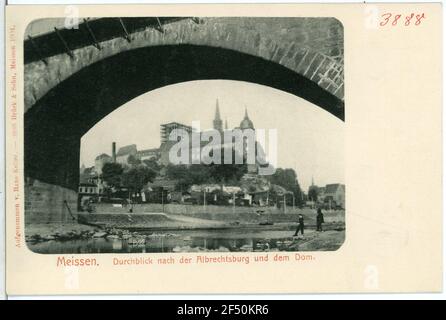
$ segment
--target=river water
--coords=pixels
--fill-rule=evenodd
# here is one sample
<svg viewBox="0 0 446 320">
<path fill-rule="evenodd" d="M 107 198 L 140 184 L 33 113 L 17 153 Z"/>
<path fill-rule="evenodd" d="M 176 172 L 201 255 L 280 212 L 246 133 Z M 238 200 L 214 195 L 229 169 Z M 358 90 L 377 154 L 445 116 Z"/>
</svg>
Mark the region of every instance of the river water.
<svg viewBox="0 0 446 320">
<path fill-rule="evenodd" d="M 292 238 L 294 231 L 290 230 L 248 230 L 228 230 L 220 231 L 212 230 L 192 231 L 190 230 L 166 232 L 161 233 L 141 232 L 138 240 L 130 240 L 103 238 L 97 238 L 77 240 L 61 241 L 50 241 L 35 243 L 27 243 L 29 249 L 36 253 L 51 254 L 86 253 L 134 253 L 157 252 L 200 252 L 205 251 L 228 252 L 273 251 L 282 251 L 289 250 L 296 251 L 295 245 L 297 240 Z M 293 245 L 293 249 L 289 248 Z"/>
</svg>

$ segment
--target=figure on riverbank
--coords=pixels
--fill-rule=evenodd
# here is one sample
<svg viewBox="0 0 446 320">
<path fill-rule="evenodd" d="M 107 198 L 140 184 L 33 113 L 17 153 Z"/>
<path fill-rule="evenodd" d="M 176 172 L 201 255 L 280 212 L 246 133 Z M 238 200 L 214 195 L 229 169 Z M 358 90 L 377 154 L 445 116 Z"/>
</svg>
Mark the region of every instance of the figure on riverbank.
<svg viewBox="0 0 446 320">
<path fill-rule="evenodd" d="M 317 226 L 316 230 L 319 231 L 323 231 L 322 229 L 322 225 L 324 222 L 324 216 L 320 207 L 319 209 L 318 207 L 316 220 Z"/>
<path fill-rule="evenodd" d="M 298 225 L 295 233 L 294 236 L 298 236 L 299 231 L 300 231 L 303 237 L 304 233 L 304 218 L 302 214 L 299 214 L 298 219 Z"/>
</svg>

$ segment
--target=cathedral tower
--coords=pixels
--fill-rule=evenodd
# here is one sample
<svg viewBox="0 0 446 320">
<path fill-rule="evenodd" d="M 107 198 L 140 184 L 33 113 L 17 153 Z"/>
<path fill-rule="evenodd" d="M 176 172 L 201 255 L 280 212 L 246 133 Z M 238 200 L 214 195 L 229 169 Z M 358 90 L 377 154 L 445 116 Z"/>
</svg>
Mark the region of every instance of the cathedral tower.
<svg viewBox="0 0 446 320">
<path fill-rule="evenodd" d="M 244 118 L 241 122 L 240 125 L 240 129 L 254 129 L 254 127 L 253 123 L 249 118 L 246 106 L 245 108 L 245 114 Z"/>
<path fill-rule="evenodd" d="M 213 124 L 213 128 L 221 132 L 223 131 L 223 122 L 221 119 L 219 107 L 219 102 L 217 98 L 216 104 L 215 119 L 214 117 Z"/>
</svg>

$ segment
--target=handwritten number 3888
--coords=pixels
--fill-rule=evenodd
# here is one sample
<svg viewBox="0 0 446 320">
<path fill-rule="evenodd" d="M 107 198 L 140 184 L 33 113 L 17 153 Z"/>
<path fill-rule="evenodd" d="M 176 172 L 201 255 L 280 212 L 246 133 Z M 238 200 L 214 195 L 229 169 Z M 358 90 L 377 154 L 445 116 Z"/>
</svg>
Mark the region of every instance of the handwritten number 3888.
<svg viewBox="0 0 446 320">
<path fill-rule="evenodd" d="M 385 26 L 389 23 L 393 26 L 397 26 L 402 16 L 401 14 L 397 14 L 393 15 L 392 13 L 386 13 L 382 15 L 383 20 L 380 22 L 380 26 Z M 420 24 L 425 17 L 424 13 L 420 14 L 416 14 L 412 13 L 409 15 L 404 17 L 404 25 L 409 27 L 414 20 L 416 22 L 412 23 L 417 26 L 420 25 Z"/>
</svg>

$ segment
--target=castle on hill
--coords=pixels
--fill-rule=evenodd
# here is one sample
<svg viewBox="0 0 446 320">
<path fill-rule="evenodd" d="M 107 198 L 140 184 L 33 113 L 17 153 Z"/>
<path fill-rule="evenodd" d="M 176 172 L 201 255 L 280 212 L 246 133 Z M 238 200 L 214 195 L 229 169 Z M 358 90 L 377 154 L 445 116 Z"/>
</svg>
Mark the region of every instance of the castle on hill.
<svg viewBox="0 0 446 320">
<path fill-rule="evenodd" d="M 125 165 L 129 164 L 129 159 L 132 158 L 142 161 L 147 160 L 156 160 L 160 165 L 167 166 L 172 164 L 169 154 L 172 147 L 179 141 L 173 141 L 168 138 L 174 130 L 181 130 L 189 135 L 196 133 L 193 127 L 177 122 L 171 122 L 160 125 L 160 146 L 157 148 L 138 150 L 136 145 L 132 144 L 120 147 L 116 153 L 116 144 L 112 143 L 112 156 L 102 153 L 96 157 L 95 162 L 94 171 L 98 174 L 101 174 L 103 165 L 108 162 L 115 162 Z M 234 140 L 228 143 L 224 139 L 225 132 L 237 129 L 243 130 L 250 129 L 254 132 L 254 137 L 255 155 L 264 155 L 264 151 L 262 147 L 255 139 L 255 129 L 253 121 L 249 117 L 247 108 L 245 108 L 245 114 L 238 127 L 229 130 L 227 119 L 224 126 L 220 111 L 219 102 L 217 98 L 214 118 L 212 122 L 213 125 L 211 131 L 214 130 L 221 134 L 221 148 L 235 148 Z M 256 157 L 256 162 L 247 164 L 248 173 L 257 174 L 260 164 Z M 201 141 L 198 147 L 201 150 L 196 150 L 190 145 L 189 151 L 191 155 L 201 154 L 202 149 L 210 142 L 207 141 Z M 246 137 L 244 137 L 243 148 L 240 153 L 246 158 L 247 148 Z M 202 135 L 210 131 L 204 131 L 198 134 Z"/>
</svg>

